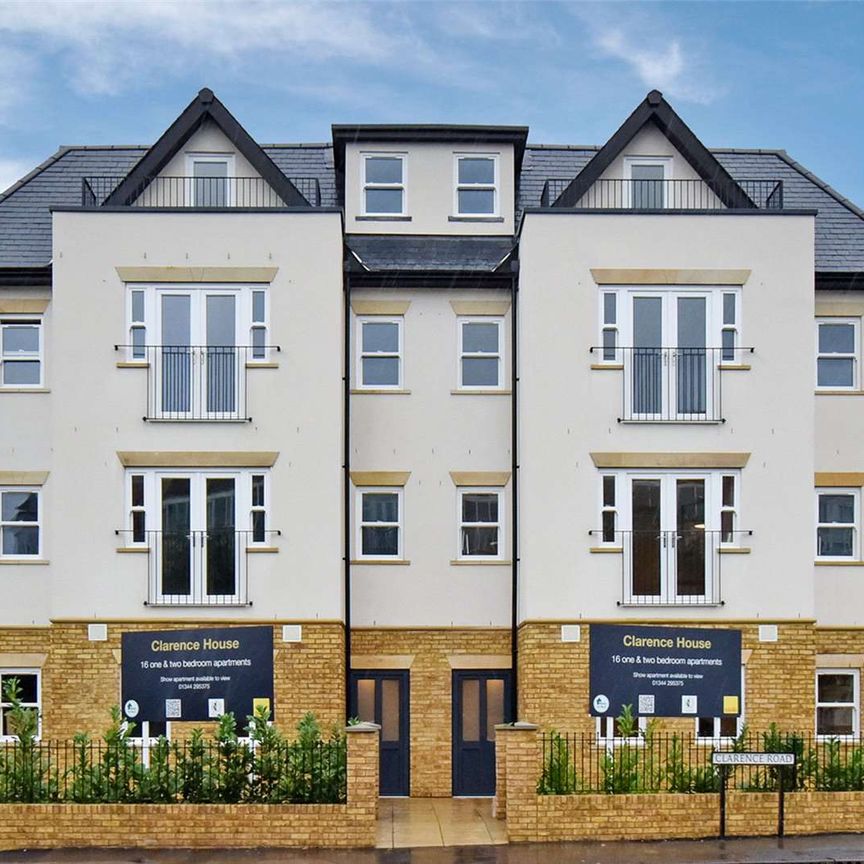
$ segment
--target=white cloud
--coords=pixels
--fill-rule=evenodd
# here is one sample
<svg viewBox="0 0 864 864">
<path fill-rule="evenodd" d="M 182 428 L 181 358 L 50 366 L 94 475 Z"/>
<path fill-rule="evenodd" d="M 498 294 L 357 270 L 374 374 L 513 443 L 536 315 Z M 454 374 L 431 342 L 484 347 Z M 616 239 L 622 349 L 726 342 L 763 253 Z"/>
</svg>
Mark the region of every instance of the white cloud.
<svg viewBox="0 0 864 864">
<path fill-rule="evenodd" d="M 34 163 L 29 159 L 12 159 L 0 158 L 0 193 L 4 192 L 10 187 L 33 169 Z"/>
</svg>

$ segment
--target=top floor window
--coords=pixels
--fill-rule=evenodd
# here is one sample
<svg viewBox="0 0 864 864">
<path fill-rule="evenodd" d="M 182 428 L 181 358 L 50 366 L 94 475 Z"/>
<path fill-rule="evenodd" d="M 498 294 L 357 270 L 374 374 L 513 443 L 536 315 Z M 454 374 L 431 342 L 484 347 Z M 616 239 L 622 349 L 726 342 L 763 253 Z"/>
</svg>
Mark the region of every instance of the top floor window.
<svg viewBox="0 0 864 864">
<path fill-rule="evenodd" d="M 671 179 L 672 167 L 671 159 L 660 157 L 630 157 L 625 160 L 625 178 L 629 180 L 628 187 L 630 199 L 627 205 L 635 209 L 661 209 L 668 206 L 666 199 L 666 180 Z"/>
<path fill-rule="evenodd" d="M 496 156 L 457 155 L 456 160 L 456 213 L 461 216 L 495 216 L 498 211 L 498 160 Z"/>
<path fill-rule="evenodd" d="M 233 205 L 229 180 L 233 166 L 233 155 L 219 154 L 188 154 L 187 161 L 192 187 L 191 204 L 197 207 L 225 207 Z"/>
<path fill-rule="evenodd" d="M 364 156 L 363 201 L 365 215 L 402 215 L 406 212 L 405 207 L 405 156 L 397 154 L 369 154 Z"/>
<path fill-rule="evenodd" d="M 0 319 L 0 388 L 24 388 L 41 387 L 43 383 L 43 360 L 42 327 L 40 319 L 10 317 Z"/>
<path fill-rule="evenodd" d="M 855 389 L 858 385 L 859 319 L 849 318 L 819 318 L 817 322 L 817 388 L 824 389 Z"/>
</svg>

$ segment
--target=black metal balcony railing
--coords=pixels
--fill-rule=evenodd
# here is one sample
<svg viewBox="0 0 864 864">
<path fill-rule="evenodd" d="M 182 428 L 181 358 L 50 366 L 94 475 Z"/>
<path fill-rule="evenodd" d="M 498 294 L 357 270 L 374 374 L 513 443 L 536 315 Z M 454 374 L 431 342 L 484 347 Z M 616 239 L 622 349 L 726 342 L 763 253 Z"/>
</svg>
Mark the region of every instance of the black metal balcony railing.
<svg viewBox="0 0 864 864">
<path fill-rule="evenodd" d="M 216 177 L 158 176 L 143 179 L 134 194 L 130 207 L 155 208 L 190 208 L 203 209 L 226 208 L 282 208 L 288 205 L 262 177 Z M 82 177 L 82 197 L 81 202 L 83 207 L 102 207 L 110 195 L 126 177 L 119 176 Z M 320 184 L 317 177 L 291 177 L 290 181 L 312 207 L 321 206 Z"/>
<path fill-rule="evenodd" d="M 783 180 L 742 179 L 736 182 L 710 181 L 699 179 L 662 180 L 600 179 L 592 184 L 574 206 L 579 209 L 670 210 L 724 210 L 728 205 L 723 201 L 736 201 L 736 207 L 774 210 L 783 209 Z M 550 178 L 545 183 L 541 194 L 540 207 L 552 207 L 574 178 Z"/>
<path fill-rule="evenodd" d="M 591 346 L 590 352 L 611 365 L 620 364 L 623 369 L 623 380 L 621 410 L 618 422 L 671 423 L 713 423 L 724 422 L 722 407 L 722 371 L 725 366 L 740 366 L 742 356 L 753 353 L 753 347 L 714 347 L 694 348 Z"/>
<path fill-rule="evenodd" d="M 258 345 L 250 346 L 134 345 L 114 345 L 116 351 L 125 351 L 129 363 L 138 363 L 148 369 L 147 408 L 144 420 L 178 421 L 252 421 L 247 411 L 247 393 L 246 370 L 258 363 L 265 362 L 272 352 L 282 350 L 279 346 Z"/>
<path fill-rule="evenodd" d="M 631 530 L 591 529 L 589 534 L 594 540 L 621 552 L 621 599 L 617 605 L 632 606 L 722 606 L 721 583 L 721 550 L 738 548 L 741 538 L 752 535 L 752 530 L 708 530 L 696 527 L 682 530 Z"/>
<path fill-rule="evenodd" d="M 279 530 L 261 529 L 239 530 L 231 526 L 202 530 L 171 531 L 134 529 L 117 529 L 115 535 L 123 537 L 127 548 L 145 549 L 149 557 L 148 580 L 148 598 L 144 605 L 165 606 L 228 606 L 251 605 L 248 595 L 248 579 L 246 558 L 251 548 L 266 546 L 268 539 L 282 534 Z"/>
</svg>

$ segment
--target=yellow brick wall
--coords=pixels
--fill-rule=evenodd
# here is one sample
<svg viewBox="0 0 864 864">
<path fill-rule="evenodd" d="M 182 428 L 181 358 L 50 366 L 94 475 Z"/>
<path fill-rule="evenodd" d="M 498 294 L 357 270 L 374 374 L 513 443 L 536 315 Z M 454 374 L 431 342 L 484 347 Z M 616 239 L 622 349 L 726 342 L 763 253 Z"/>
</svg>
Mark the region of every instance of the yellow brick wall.
<svg viewBox="0 0 864 864">
<path fill-rule="evenodd" d="M 452 795 L 452 670 L 448 657 L 455 654 L 505 655 L 510 653 L 510 632 L 506 629 L 359 629 L 352 631 L 352 654 L 357 655 L 415 655 L 409 673 L 410 744 L 410 792 L 413 797 L 446 797 Z"/>
<path fill-rule="evenodd" d="M 0 651 L 48 654 L 42 677 L 43 738 L 66 739 L 81 731 L 99 734 L 108 726 L 110 708 L 120 701 L 120 647 L 122 632 L 181 629 L 197 626 L 188 622 L 108 623 L 108 641 L 89 642 L 87 623 L 53 623 L 50 628 L 0 630 Z M 303 623 L 302 643 L 282 643 L 281 622 L 274 625 L 274 688 L 276 723 L 288 733 L 306 711 L 312 711 L 324 725 L 344 722 L 344 626 L 338 623 Z M 194 726 L 209 726 L 201 723 L 176 723 L 173 732 L 178 738 Z"/>
<path fill-rule="evenodd" d="M 560 637 L 561 622 L 552 623 L 526 622 L 519 628 L 519 691 L 520 719 L 563 731 L 591 734 L 595 728 L 595 721 L 589 714 L 589 675 L 590 623 L 581 622 L 581 641 L 564 643 Z M 812 730 L 814 721 L 815 629 L 810 623 L 780 623 L 777 642 L 758 642 L 758 623 L 729 624 L 742 632 L 742 648 L 750 651 L 745 674 L 745 718 L 750 731 L 762 731 L 773 721 L 785 729 Z M 693 720 L 661 720 L 662 730 L 694 733 Z M 712 624 L 687 622 L 687 626 L 717 626 Z"/>
</svg>

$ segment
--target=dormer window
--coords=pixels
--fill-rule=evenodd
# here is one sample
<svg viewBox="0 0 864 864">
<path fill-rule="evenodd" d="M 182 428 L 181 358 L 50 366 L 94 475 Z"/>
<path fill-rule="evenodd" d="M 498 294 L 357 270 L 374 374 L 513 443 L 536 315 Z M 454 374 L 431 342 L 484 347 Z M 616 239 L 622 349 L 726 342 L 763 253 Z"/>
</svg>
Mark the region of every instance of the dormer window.
<svg viewBox="0 0 864 864">
<path fill-rule="evenodd" d="M 625 178 L 628 182 L 629 206 L 635 209 L 662 209 L 667 206 L 667 180 L 671 179 L 672 169 L 671 159 L 663 157 L 630 157 L 625 159 Z"/>
<path fill-rule="evenodd" d="M 188 173 L 191 186 L 189 200 L 191 207 L 224 207 L 233 206 L 234 201 L 230 181 L 233 170 L 233 154 L 187 154 Z"/>
<path fill-rule="evenodd" d="M 386 216 L 397 216 L 405 214 L 405 156 L 400 154 L 366 154 L 363 159 L 364 171 L 363 185 L 364 211 L 365 215 Z"/>
<path fill-rule="evenodd" d="M 456 155 L 456 213 L 460 216 L 496 216 L 498 211 L 498 158 L 494 155 L 472 155 Z"/>
</svg>

